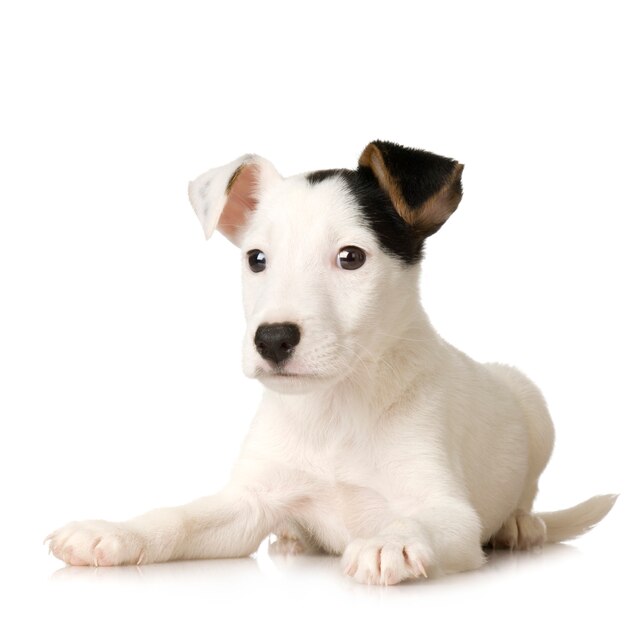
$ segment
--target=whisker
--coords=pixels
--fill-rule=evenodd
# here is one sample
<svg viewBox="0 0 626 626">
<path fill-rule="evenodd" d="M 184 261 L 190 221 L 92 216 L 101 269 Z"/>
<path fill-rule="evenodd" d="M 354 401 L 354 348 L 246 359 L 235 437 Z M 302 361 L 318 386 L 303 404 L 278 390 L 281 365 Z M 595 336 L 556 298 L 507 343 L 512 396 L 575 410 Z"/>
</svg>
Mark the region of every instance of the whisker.
<svg viewBox="0 0 626 626">
<path fill-rule="evenodd" d="M 340 348 L 347 350 L 357 358 L 361 363 L 371 382 L 372 381 L 376 380 L 370 369 L 366 361 L 360 356 L 356 350 L 349 346 L 342 344 L 335 344 Z M 351 378 L 351 382 L 356 383 L 363 392 L 367 391 L 360 382 L 356 382 L 358 379 Z M 339 366 L 335 366 L 338 373 L 340 372 Z"/>
<path fill-rule="evenodd" d="M 357 342 L 355 342 L 358 347 L 367 352 L 368 352 L 370 356 L 374 362 L 381 362 L 389 368 L 392 374 L 396 376 L 400 373 L 398 369 L 381 356 L 377 356 L 372 353 L 367 347 L 362 345 Z"/>
</svg>

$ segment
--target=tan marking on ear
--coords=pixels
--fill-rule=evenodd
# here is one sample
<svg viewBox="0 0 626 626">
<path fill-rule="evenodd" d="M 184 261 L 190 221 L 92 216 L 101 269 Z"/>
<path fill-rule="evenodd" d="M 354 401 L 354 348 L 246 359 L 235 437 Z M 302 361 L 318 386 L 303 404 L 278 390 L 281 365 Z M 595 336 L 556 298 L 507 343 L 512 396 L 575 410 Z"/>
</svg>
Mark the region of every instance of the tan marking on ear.
<svg viewBox="0 0 626 626">
<path fill-rule="evenodd" d="M 239 175 L 248 163 L 243 162 L 234 172 L 229 180 L 225 190 L 225 195 L 228 196 L 235 182 Z"/>
<path fill-rule="evenodd" d="M 457 163 L 452 173 L 442 188 L 422 204 L 419 209 L 416 222 L 429 227 L 434 232 L 439 229 L 456 209 L 462 198 L 460 183 L 461 176 L 465 165 Z"/>
<path fill-rule="evenodd" d="M 364 150 L 359 159 L 359 165 L 370 168 L 373 172 L 380 186 L 387 192 L 397 212 L 404 221 L 411 225 L 415 225 L 417 221 L 415 212 L 412 211 L 406 203 L 402 194 L 395 180 L 390 176 L 379 148 L 371 142 Z"/>
</svg>

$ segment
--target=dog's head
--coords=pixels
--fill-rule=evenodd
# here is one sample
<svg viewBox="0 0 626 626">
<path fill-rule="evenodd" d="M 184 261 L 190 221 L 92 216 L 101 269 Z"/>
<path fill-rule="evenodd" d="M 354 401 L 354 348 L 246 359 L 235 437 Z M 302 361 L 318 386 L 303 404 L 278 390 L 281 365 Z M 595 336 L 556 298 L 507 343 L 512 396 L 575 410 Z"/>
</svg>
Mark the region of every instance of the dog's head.
<svg viewBox="0 0 626 626">
<path fill-rule="evenodd" d="M 418 267 L 425 239 L 440 228 L 460 203 L 462 165 L 451 159 L 377 140 L 363 150 L 356 170 L 327 170 L 283 178 L 267 160 L 255 155 L 247 155 L 222 167 L 211 170 L 189 184 L 190 200 L 209 238 L 216 228 L 242 250 L 244 305 L 247 327 L 244 343 L 244 374 L 260 379 L 266 386 L 281 392 L 301 393 L 345 379 L 363 363 L 379 358 L 382 346 L 407 323 L 407 313 L 414 310 Z"/>
</svg>

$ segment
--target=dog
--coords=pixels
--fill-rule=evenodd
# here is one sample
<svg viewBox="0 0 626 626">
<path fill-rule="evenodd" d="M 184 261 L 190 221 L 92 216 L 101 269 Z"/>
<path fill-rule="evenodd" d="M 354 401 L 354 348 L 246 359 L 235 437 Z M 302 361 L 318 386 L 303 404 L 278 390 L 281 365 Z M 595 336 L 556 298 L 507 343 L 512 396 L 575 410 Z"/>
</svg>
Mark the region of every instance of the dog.
<svg viewBox="0 0 626 626">
<path fill-rule="evenodd" d="M 485 561 L 485 545 L 522 550 L 571 539 L 589 530 L 611 510 L 617 495 L 599 495 L 569 509 L 550 513 L 533 513 L 538 480 L 552 453 L 554 428 L 540 390 L 517 369 L 497 363 L 479 364 L 444 341 L 434 330 L 419 301 L 419 281 L 424 242 L 446 222 L 461 201 L 463 165 L 451 159 L 384 141 L 373 141 L 362 152 L 356 169 L 324 170 L 283 178 L 270 162 L 252 153 L 202 175 L 189 184 L 189 198 L 208 239 L 217 229 L 242 250 L 244 307 L 247 324 L 243 348 L 243 372 L 265 385 L 264 397 L 224 491 L 181 507 L 159 509 L 123 523 L 97 521 L 73 522 L 47 536 L 51 553 L 71 565 L 106 566 L 251 555 L 271 532 L 277 537 L 271 548 L 279 552 L 321 551 L 341 556 L 345 573 L 359 582 L 385 585 L 479 568 Z"/>
</svg>

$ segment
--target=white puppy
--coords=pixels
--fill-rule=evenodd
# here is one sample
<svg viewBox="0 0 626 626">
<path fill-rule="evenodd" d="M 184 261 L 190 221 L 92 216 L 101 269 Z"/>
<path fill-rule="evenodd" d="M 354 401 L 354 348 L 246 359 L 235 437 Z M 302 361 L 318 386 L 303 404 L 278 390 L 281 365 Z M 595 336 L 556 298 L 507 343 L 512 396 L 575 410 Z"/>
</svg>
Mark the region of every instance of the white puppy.
<svg viewBox="0 0 626 626">
<path fill-rule="evenodd" d="M 545 514 L 531 513 L 538 480 L 553 450 L 553 428 L 542 394 L 522 373 L 506 365 L 477 363 L 438 337 L 421 306 L 418 287 L 423 241 L 439 229 L 461 200 L 461 164 L 433 154 L 376 140 L 364 149 L 357 170 L 330 170 L 283 178 L 267 160 L 251 154 L 203 175 L 189 185 L 190 199 L 208 238 L 216 228 L 242 249 L 244 304 L 247 321 L 243 360 L 245 374 L 259 379 L 267 389 L 226 489 L 182 507 L 157 510 L 123 523 L 92 521 L 71 523 L 48 536 L 53 554 L 73 565 L 110 565 L 250 555 L 270 532 L 279 536 L 275 548 L 293 551 L 316 549 L 342 555 L 345 572 L 362 583 L 393 584 L 405 579 L 475 569 L 484 562 L 483 544 L 523 549 L 578 536 L 602 519 L 614 504 L 615 496 L 598 496 L 568 510 Z"/>
</svg>

